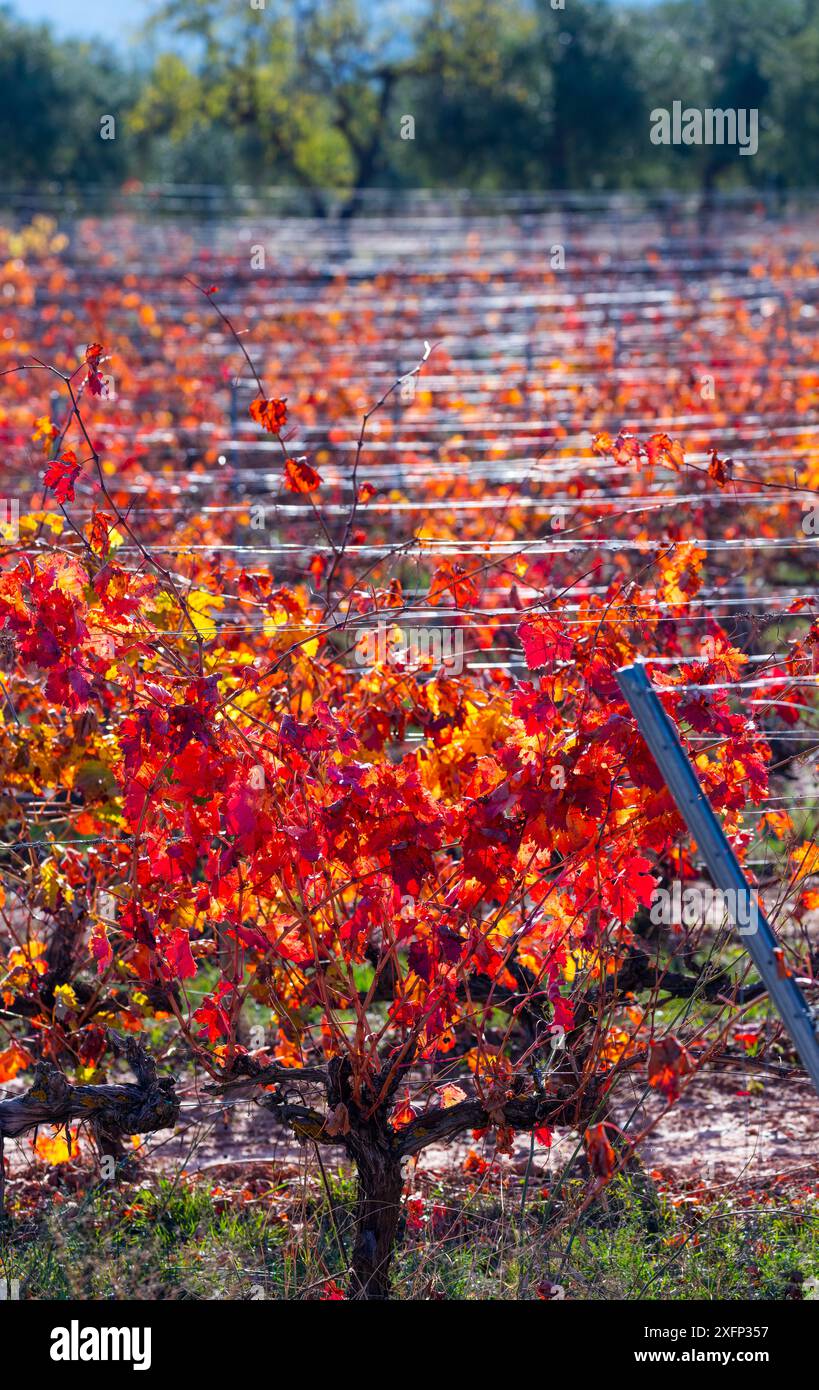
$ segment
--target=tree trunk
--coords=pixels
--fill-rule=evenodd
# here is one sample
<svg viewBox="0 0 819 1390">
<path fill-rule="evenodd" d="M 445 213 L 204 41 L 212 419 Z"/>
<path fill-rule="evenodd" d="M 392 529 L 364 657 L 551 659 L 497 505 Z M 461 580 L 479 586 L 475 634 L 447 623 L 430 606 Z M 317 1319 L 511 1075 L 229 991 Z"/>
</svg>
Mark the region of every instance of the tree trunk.
<svg viewBox="0 0 819 1390">
<path fill-rule="evenodd" d="M 355 1214 L 355 1243 L 351 1260 L 350 1298 L 384 1300 L 390 1297 L 390 1266 L 397 1239 L 401 1212 L 401 1199 L 403 1183 L 400 1157 L 392 1148 L 390 1132 L 382 1121 L 352 1132 L 348 1137 L 348 1149 L 356 1164 L 358 1177 L 358 1190 Z"/>
<path fill-rule="evenodd" d="M 356 1091 L 352 1084 L 352 1071 L 348 1058 L 335 1057 L 328 1065 L 327 1098 L 330 1111 L 344 1115 L 343 1143 L 357 1171 L 357 1197 L 355 1211 L 355 1241 L 350 1263 L 349 1298 L 360 1300 L 384 1300 L 390 1297 L 390 1266 L 399 1234 L 402 1188 L 402 1152 L 387 1119 L 393 1095 L 402 1075 L 402 1068 L 384 1066 L 379 1076 Z"/>
</svg>

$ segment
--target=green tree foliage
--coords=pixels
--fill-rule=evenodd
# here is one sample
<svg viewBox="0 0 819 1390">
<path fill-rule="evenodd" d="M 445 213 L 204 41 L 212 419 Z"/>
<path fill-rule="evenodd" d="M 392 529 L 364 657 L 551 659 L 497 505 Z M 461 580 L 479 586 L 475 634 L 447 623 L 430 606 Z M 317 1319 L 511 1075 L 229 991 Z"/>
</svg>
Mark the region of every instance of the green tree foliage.
<svg viewBox="0 0 819 1390">
<path fill-rule="evenodd" d="M 815 184 L 819 149 L 819 119 L 813 94 L 819 77 L 819 0 L 661 0 L 649 5 L 587 0 L 494 0 L 237 0 L 163 0 L 148 27 L 150 60 L 135 67 L 85 45 L 58 43 L 45 30 L 0 16 L 0 180 L 22 182 L 43 178 L 114 183 L 127 176 L 185 183 L 281 184 L 303 189 L 318 212 L 327 206 L 321 190 L 333 187 L 354 211 L 370 187 L 533 189 L 776 187 Z M 677 102 L 695 107 L 759 109 L 759 154 L 743 159 L 732 146 L 657 146 L 650 142 L 651 111 Z M 117 141 L 99 140 L 99 116 L 110 111 L 118 117 Z"/>
<path fill-rule="evenodd" d="M 657 150 L 647 173 L 653 183 L 711 188 L 719 184 L 816 185 L 819 127 L 812 92 L 819 76 L 819 0 L 668 0 L 637 17 L 638 37 L 635 47 L 639 88 L 645 93 L 647 109 L 670 105 L 671 98 L 696 107 L 759 109 L 759 152 L 752 158 L 740 158 L 727 146 L 678 146 Z"/>
<path fill-rule="evenodd" d="M 94 183 L 119 183 L 128 173 L 128 148 L 117 117 L 128 109 L 135 94 L 130 79 L 111 54 L 94 50 L 87 44 L 55 42 L 45 26 L 32 27 L 16 20 L 5 10 L 0 12 L 0 182 L 7 184 L 53 179 Z M 115 139 L 101 139 L 101 117 L 111 115 L 117 120 Z"/>
</svg>

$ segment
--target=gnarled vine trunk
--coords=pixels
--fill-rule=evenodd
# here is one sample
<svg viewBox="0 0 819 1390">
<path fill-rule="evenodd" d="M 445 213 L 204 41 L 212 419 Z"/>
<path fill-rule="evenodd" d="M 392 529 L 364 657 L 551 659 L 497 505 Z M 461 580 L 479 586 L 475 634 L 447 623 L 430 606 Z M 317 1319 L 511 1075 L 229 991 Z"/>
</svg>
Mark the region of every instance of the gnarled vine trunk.
<svg viewBox="0 0 819 1390">
<path fill-rule="evenodd" d="M 410 1063 L 395 1068 L 386 1061 L 377 1077 L 355 1083 L 349 1057 L 333 1057 L 327 1068 L 305 1067 L 297 1071 L 274 1064 L 262 1066 L 247 1057 L 238 1057 L 232 1077 L 214 1089 L 233 1096 L 249 1094 L 261 1084 L 268 1087 L 259 1103 L 305 1142 L 343 1147 L 358 1173 L 354 1245 L 349 1261 L 348 1295 L 353 1299 L 389 1299 L 391 1264 L 401 1236 L 402 1163 L 433 1143 L 447 1143 L 462 1133 L 499 1123 L 499 1107 L 490 1113 L 478 1096 L 447 1107 L 432 1107 L 395 1131 L 388 1120 L 397 1086 Z M 599 1085 L 590 1080 L 579 1094 L 575 1072 L 552 1075 L 550 1090 L 512 1094 L 503 1100 L 501 1119 L 509 1129 L 528 1132 L 540 1125 L 576 1127 L 595 1118 L 600 1105 Z M 322 1086 L 328 1108 L 322 1113 L 303 1099 L 291 1099 L 299 1079 L 303 1085 Z"/>
<path fill-rule="evenodd" d="M 126 1134 L 151 1133 L 174 1126 L 179 1114 L 179 1104 L 172 1079 L 158 1077 L 155 1064 L 139 1041 L 132 1037 L 123 1040 L 111 1032 L 107 1041 L 115 1053 L 126 1057 L 136 1077 L 136 1082 L 73 1085 L 51 1062 L 41 1061 L 35 1066 L 32 1085 L 27 1092 L 0 1102 L 0 1217 L 3 1211 L 5 1176 L 3 1162 L 5 1137 L 16 1138 L 43 1124 L 68 1126 L 72 1120 L 89 1123 L 101 1144 L 116 1157 L 121 1153 L 121 1137 Z"/>
<path fill-rule="evenodd" d="M 355 1242 L 351 1261 L 350 1298 L 386 1300 L 390 1294 L 390 1266 L 398 1236 L 401 1214 L 401 1199 L 403 1183 L 400 1155 L 395 1152 L 393 1138 L 383 1118 L 351 1132 L 348 1138 L 348 1152 L 356 1164 L 358 1187 L 355 1215 Z"/>
<path fill-rule="evenodd" d="M 399 1070 L 392 1076 L 386 1066 L 373 1083 L 354 1086 L 351 1066 L 347 1058 L 334 1058 L 328 1068 L 327 1097 L 331 1113 L 343 1116 L 343 1143 L 349 1157 L 355 1165 L 357 1177 L 354 1245 L 350 1262 L 349 1295 L 352 1299 L 383 1300 L 390 1297 L 390 1267 L 399 1234 L 402 1188 L 402 1153 L 394 1131 L 388 1123 L 391 1101 L 400 1076 Z"/>
</svg>

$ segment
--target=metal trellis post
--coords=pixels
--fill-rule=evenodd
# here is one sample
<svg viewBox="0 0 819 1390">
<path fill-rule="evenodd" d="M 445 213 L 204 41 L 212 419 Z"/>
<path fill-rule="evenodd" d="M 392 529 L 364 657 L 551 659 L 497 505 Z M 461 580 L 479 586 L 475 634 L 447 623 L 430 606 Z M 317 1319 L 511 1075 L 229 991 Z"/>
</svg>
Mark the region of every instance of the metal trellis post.
<svg viewBox="0 0 819 1390">
<path fill-rule="evenodd" d="M 662 706 L 642 663 L 621 668 L 617 673 L 618 683 L 636 719 L 650 751 L 690 831 L 703 855 L 715 887 L 738 903 L 742 894 L 749 904 L 755 900 L 756 929 L 745 936 L 749 953 L 819 1095 L 819 1043 L 815 1021 L 804 995 L 793 978 L 783 973 L 776 956 L 777 939 L 706 796 L 680 740 L 676 727 Z"/>
</svg>

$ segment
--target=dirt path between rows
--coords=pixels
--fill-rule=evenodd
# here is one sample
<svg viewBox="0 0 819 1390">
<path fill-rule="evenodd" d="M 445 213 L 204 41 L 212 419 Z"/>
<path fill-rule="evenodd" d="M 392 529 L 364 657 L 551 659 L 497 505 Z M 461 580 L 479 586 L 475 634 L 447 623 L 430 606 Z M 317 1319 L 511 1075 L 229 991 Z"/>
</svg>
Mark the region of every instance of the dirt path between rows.
<svg viewBox="0 0 819 1390">
<path fill-rule="evenodd" d="M 777 1183 L 786 1188 L 819 1188 L 819 1101 L 809 1083 L 797 1073 L 773 1074 L 765 1070 L 728 1064 L 696 1075 L 678 1101 L 668 1109 L 661 1097 L 632 1083 L 631 1095 L 621 1086 L 612 1114 L 625 1134 L 636 1136 L 649 1130 L 638 1149 L 645 1168 L 659 1176 L 670 1190 L 684 1191 L 701 1184 L 715 1194 Z M 289 1169 L 316 1165 L 313 1147 L 300 1144 L 260 1108 L 245 1099 L 219 1111 L 210 1103 L 183 1101 L 182 1117 L 175 1131 L 149 1137 L 142 1154 L 146 1172 L 204 1174 L 219 1180 L 220 1170 L 272 1166 Z M 471 1150 L 483 1159 L 493 1159 L 492 1142 L 467 1136 L 449 1146 L 432 1146 L 421 1154 L 415 1169 L 415 1177 L 433 1179 L 461 1172 Z M 559 1175 L 578 1147 L 578 1135 L 558 1129 L 550 1150 L 536 1145 L 531 1156 L 530 1178 L 550 1180 Z M 32 1139 L 6 1143 L 12 1178 L 32 1168 Z M 518 1135 L 511 1155 L 500 1160 L 513 1171 L 524 1172 L 530 1163 L 530 1137 Z M 332 1149 L 323 1157 L 331 1171 L 344 1163 Z"/>
<path fill-rule="evenodd" d="M 628 1135 L 637 1135 L 654 1125 L 638 1149 L 646 1170 L 658 1172 L 669 1186 L 684 1188 L 703 1181 L 711 1191 L 732 1187 L 744 1189 L 777 1181 L 802 1187 L 819 1185 L 819 1101 L 809 1082 L 797 1074 L 774 1075 L 767 1071 L 729 1065 L 696 1076 L 675 1105 L 668 1109 L 661 1097 L 634 1086 L 631 1096 L 621 1089 L 613 1111 L 616 1122 Z M 197 1118 L 196 1110 L 188 1111 L 180 1133 L 151 1144 L 152 1161 L 165 1168 L 183 1165 L 188 1172 L 215 1171 L 222 1165 L 263 1161 L 290 1163 L 312 1159 L 312 1150 L 299 1144 L 259 1108 L 244 1101 L 222 1115 Z M 415 1173 L 437 1176 L 462 1167 L 470 1151 L 491 1159 L 492 1147 L 468 1136 L 448 1146 L 432 1146 L 422 1153 Z M 578 1137 L 567 1131 L 556 1131 L 550 1151 L 535 1145 L 533 1175 L 558 1175 L 577 1147 Z M 529 1163 L 530 1138 L 519 1134 L 507 1163 L 520 1170 Z"/>
</svg>

